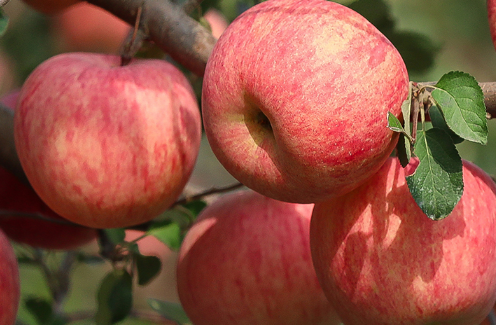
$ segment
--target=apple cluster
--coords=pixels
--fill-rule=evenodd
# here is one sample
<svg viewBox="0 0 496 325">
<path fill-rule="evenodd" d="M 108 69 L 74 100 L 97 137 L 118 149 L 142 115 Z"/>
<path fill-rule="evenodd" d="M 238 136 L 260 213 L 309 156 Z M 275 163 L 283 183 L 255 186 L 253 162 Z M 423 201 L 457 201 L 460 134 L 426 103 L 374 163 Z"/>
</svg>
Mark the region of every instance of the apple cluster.
<svg viewBox="0 0 496 325">
<path fill-rule="evenodd" d="M 402 57 L 390 41 L 365 18 L 343 5 L 323 0 L 267 0 L 248 9 L 227 26 L 216 32 L 217 42 L 208 61 L 204 75 L 200 111 L 194 91 L 185 75 L 169 61 L 154 59 L 133 59 L 125 65 L 118 55 L 74 52 L 57 55 L 37 66 L 19 91 L 3 99 L 1 104 L 14 110 L 14 135 L 17 154 L 30 184 L 26 184 L 1 168 L 0 209 L 10 212 L 0 216 L 0 274 L 0 300 L 13 307 L 0 315 L 0 324 L 14 324 L 19 298 L 19 279 L 15 255 L 7 239 L 46 249 L 74 249 L 95 239 L 98 229 L 123 228 L 150 221 L 169 208 L 181 194 L 193 170 L 199 150 L 203 127 L 214 154 L 226 169 L 248 189 L 222 196 L 203 210 L 185 236 L 177 258 L 177 290 L 182 307 L 195 325 L 243 324 L 278 325 L 416 325 L 425 324 L 478 325 L 484 319 L 496 302 L 496 185 L 486 173 L 469 162 L 463 161 L 464 194 L 452 214 L 439 222 L 428 219 L 411 196 L 405 178 L 417 168 L 415 159 L 404 169 L 392 154 L 399 136 L 387 127 L 388 113 L 403 121 L 401 106 L 409 93 L 409 77 Z M 59 17 L 86 4 L 69 1 L 49 0 L 36 10 Z"/>
</svg>

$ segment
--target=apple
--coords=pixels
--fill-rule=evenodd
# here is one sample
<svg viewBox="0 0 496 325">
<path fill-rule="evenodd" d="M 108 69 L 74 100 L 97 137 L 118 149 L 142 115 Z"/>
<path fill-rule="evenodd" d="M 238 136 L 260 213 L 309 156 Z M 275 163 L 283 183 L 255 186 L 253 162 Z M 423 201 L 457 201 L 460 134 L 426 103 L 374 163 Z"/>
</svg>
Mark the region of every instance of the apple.
<svg viewBox="0 0 496 325">
<path fill-rule="evenodd" d="M 163 60 L 132 60 L 128 65 L 120 66 L 122 60 L 117 56 L 91 53 L 66 53 L 50 58 L 35 69 L 22 86 L 14 119 L 14 138 L 20 161 L 28 179 L 36 192 L 47 205 L 64 218 L 87 227 L 98 228 L 126 227 L 151 220 L 170 206 L 181 193 L 191 173 L 198 154 L 201 136 L 201 120 L 197 101 L 192 89 L 184 75 L 171 64 Z"/>
<path fill-rule="evenodd" d="M 490 33 L 492 38 L 493 44 L 496 49 L 496 0 L 487 0 L 488 19 L 489 21 Z"/>
<path fill-rule="evenodd" d="M 207 10 L 203 16 L 210 26 L 211 32 L 214 37 L 218 39 L 227 27 L 229 23 L 224 15 L 219 11 L 213 8 L 211 8 Z"/>
<path fill-rule="evenodd" d="M 72 52 L 79 51 L 96 52 L 118 54 L 120 49 L 130 30 L 130 26 L 120 19 L 103 9 L 89 3 L 82 2 L 52 17 L 51 24 L 51 31 L 55 38 L 59 43 L 60 50 L 64 52 Z"/>
<path fill-rule="evenodd" d="M 177 291 L 176 278 L 176 269 L 178 252 L 172 250 L 163 243 L 153 236 L 149 235 L 138 240 L 137 243 L 140 253 L 149 256 L 155 256 L 160 258 L 162 264 L 160 273 L 148 284 L 144 286 L 135 286 L 133 289 L 133 295 L 134 305 L 136 308 L 149 309 L 147 298 L 153 298 L 165 301 L 177 303 L 179 302 Z M 127 228 L 125 240 L 129 242 L 143 236 L 144 232 Z"/>
<path fill-rule="evenodd" d="M 379 169 L 395 147 L 398 137 L 387 128 L 387 112 L 401 118 L 401 103 L 407 98 L 409 81 L 405 65 L 398 51 L 375 27 L 357 13 L 342 5 L 324 0 L 270 0 L 251 7 L 232 22 L 216 43 L 206 67 L 202 92 L 202 109 L 205 132 L 212 148 L 218 159 L 231 174 L 246 186 L 262 194 L 278 200 L 300 203 L 312 203 L 346 193 L 365 181 Z"/>
<path fill-rule="evenodd" d="M 496 188 L 491 178 L 482 170 L 470 162 L 463 161 L 464 194 L 452 213 L 442 221 L 432 221 L 420 209 L 409 192 L 405 176 L 411 173 L 413 166 L 404 171 L 397 158 L 391 158 L 369 181 L 346 195 L 315 204 L 311 222 L 310 241 L 315 270 L 326 296 L 335 307 L 345 325 L 407 325 L 412 324 L 478 325 L 489 313 L 496 299 Z"/>
<path fill-rule="evenodd" d="M 20 285 L 19 272 L 17 260 L 15 253 L 5 234 L 0 229 L 0 266 L 1 264 L 0 273 L 0 324 L 5 325 L 13 325 L 15 322 L 20 300 Z"/>
<path fill-rule="evenodd" d="M 38 11 L 48 15 L 54 14 L 60 12 L 81 1 L 82 0 L 24 0 L 24 2 L 32 8 Z"/>
<path fill-rule="evenodd" d="M 309 242 L 309 227 L 313 205 L 296 204 L 277 201 L 263 196 L 253 191 L 242 191 L 223 195 L 203 210 L 195 223 L 187 233 L 180 248 L 177 271 L 177 282 L 179 297 L 185 311 L 194 325 L 234 324 L 239 325 L 275 325 L 340 324 L 335 312 L 326 299 L 320 287 L 312 265 Z"/>
<path fill-rule="evenodd" d="M 64 219 L 51 210 L 38 196 L 33 189 L 25 185 L 3 167 L 0 167 L 0 209 L 2 212 L 11 211 L 15 213 L 11 215 L 4 214 L 0 215 L 0 227 L 11 240 L 34 247 L 45 249 L 53 249 L 68 250 L 77 248 L 88 243 L 96 238 L 97 234 L 96 230 L 76 225 L 63 224 Z M 14 110 L 20 91 L 16 90 L 0 98 L 0 103 L 13 110 Z M 49 219 L 54 219 L 53 222 L 35 217 L 39 216 Z M 24 217 L 21 214 L 31 215 Z"/>
</svg>

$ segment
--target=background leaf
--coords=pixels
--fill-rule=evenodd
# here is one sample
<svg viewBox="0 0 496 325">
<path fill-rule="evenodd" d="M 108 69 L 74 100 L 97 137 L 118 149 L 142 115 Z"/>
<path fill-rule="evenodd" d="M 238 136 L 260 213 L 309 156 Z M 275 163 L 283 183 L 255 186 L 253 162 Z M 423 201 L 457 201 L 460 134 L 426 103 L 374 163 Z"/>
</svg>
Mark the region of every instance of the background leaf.
<svg viewBox="0 0 496 325">
<path fill-rule="evenodd" d="M 165 221 L 160 223 L 154 223 L 148 231 L 147 234 L 155 237 L 166 245 L 170 248 L 174 250 L 179 250 L 182 240 L 182 231 L 179 225 L 175 223 L 169 221 Z"/>
<path fill-rule="evenodd" d="M 140 254 L 135 255 L 136 260 L 136 264 L 138 275 L 138 284 L 141 286 L 148 284 L 152 279 L 158 275 L 161 269 L 161 262 L 159 258 L 155 256 L 147 256 Z"/>
<path fill-rule="evenodd" d="M 123 228 L 114 228 L 112 229 L 104 229 L 108 239 L 115 245 L 116 245 L 123 242 L 125 238 L 125 229 Z"/>
<path fill-rule="evenodd" d="M 413 197 L 424 213 L 430 218 L 434 220 L 441 220 L 450 214 L 462 196 L 463 190 L 462 161 L 449 135 L 441 129 L 433 128 L 426 131 L 419 130 L 417 134 L 417 139 L 415 145 L 415 152 L 420 162 L 414 174 L 406 177 L 408 186 Z"/>
<path fill-rule="evenodd" d="M 0 8 L 0 37 L 4 35 L 7 29 L 9 21 L 9 19 L 2 8 Z"/>
<path fill-rule="evenodd" d="M 447 124 L 451 130 L 461 137 L 467 140 L 482 144 L 487 144 L 487 130 L 486 111 L 483 92 L 475 78 L 466 73 L 460 72 L 451 72 L 444 75 L 439 81 L 432 92 L 432 96 L 436 103 L 443 113 Z"/>
<path fill-rule="evenodd" d="M 95 319 L 97 325 L 106 325 L 115 323 L 124 319 L 129 315 L 132 307 L 132 276 L 126 271 L 121 269 L 117 269 L 107 274 L 100 286 L 97 296 L 98 304 L 98 308 Z"/>
<path fill-rule="evenodd" d="M 383 0 L 359 0 L 351 3 L 348 7 L 359 13 L 363 16 L 376 27 L 390 40 L 401 55 L 409 72 L 420 73 L 426 72 L 433 66 L 436 56 L 440 50 L 440 46 L 436 45 L 432 39 L 427 35 L 412 31 L 397 30 L 396 21 L 392 18 L 390 5 Z"/>
<path fill-rule="evenodd" d="M 25 304 L 27 308 L 36 320 L 38 324 L 47 324 L 52 317 L 53 312 L 52 309 L 52 304 L 48 301 L 39 297 L 31 297 L 25 300 Z"/>
<path fill-rule="evenodd" d="M 191 324 L 191 322 L 184 311 L 181 305 L 174 303 L 162 301 L 155 299 L 148 299 L 148 303 L 152 309 L 159 313 L 159 314 L 167 319 L 174 321 L 180 324 Z"/>
</svg>

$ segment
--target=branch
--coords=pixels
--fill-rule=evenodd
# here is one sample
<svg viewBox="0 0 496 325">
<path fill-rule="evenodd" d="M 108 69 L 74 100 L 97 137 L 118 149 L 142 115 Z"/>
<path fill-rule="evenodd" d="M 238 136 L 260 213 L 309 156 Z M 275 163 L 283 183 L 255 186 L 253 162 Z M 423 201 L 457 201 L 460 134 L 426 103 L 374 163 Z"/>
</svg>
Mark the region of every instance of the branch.
<svg viewBox="0 0 496 325">
<path fill-rule="evenodd" d="M 89 0 L 88 2 L 98 6 L 112 13 L 132 26 L 134 26 L 140 7 L 142 8 L 141 27 L 144 33 L 160 48 L 171 56 L 174 60 L 182 65 L 187 69 L 199 76 L 203 76 L 204 71 L 207 60 L 212 50 L 216 40 L 209 31 L 185 12 L 182 7 L 173 3 L 168 0 Z"/>
</svg>

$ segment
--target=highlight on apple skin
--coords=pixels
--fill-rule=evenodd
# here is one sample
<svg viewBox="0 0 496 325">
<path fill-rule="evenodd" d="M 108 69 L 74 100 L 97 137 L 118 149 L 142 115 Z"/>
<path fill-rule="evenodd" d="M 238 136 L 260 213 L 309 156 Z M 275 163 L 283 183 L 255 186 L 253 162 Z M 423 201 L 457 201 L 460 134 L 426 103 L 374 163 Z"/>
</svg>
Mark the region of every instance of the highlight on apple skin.
<svg viewBox="0 0 496 325">
<path fill-rule="evenodd" d="M 133 60 L 123 67 L 119 56 L 88 53 L 67 53 L 53 57 L 37 67 L 28 78 L 22 87 L 14 119 L 15 142 L 21 164 L 31 185 L 43 201 L 58 214 L 75 223 L 94 228 L 109 228 L 130 226 L 150 220 L 168 208 L 179 196 L 190 176 L 198 154 L 201 136 L 201 120 L 196 97 L 185 76 L 171 64 L 163 60 Z"/>
<path fill-rule="evenodd" d="M 202 92 L 202 110 L 205 131 L 211 146 L 218 159 L 231 174 L 246 186 L 264 195 L 278 200 L 301 203 L 313 203 L 344 194 L 364 182 L 380 168 L 395 147 L 398 137 L 386 127 L 388 111 L 401 119 L 401 104 L 407 98 L 409 80 L 405 65 L 398 51 L 371 23 L 354 11 L 337 3 L 321 0 L 269 0 L 249 8 L 233 21 L 219 38 L 207 63 Z"/>
<path fill-rule="evenodd" d="M 180 301 L 188 316 L 195 325 L 212 325 L 225 324 L 248 325 L 336 325 L 340 324 L 335 312 L 325 297 L 318 283 L 311 259 L 309 243 L 309 226 L 313 205 L 294 204 L 274 200 L 249 190 L 223 195 L 202 211 L 195 223 L 186 235 L 180 250 L 177 269 L 177 284 Z"/>
<path fill-rule="evenodd" d="M 316 204 L 311 221 L 310 242 L 316 273 L 329 301 L 334 305 L 344 324 L 349 325 L 413 325 L 422 324 L 479 325 L 489 313 L 496 299 L 496 186 L 490 177 L 480 168 L 469 162 L 463 161 L 464 192 L 459 203 L 448 217 L 440 221 L 432 221 L 420 209 L 409 192 L 405 176 L 411 174 L 413 165 L 404 170 L 396 158 L 390 158 L 382 168 L 366 183 L 346 195 Z"/>
</svg>

